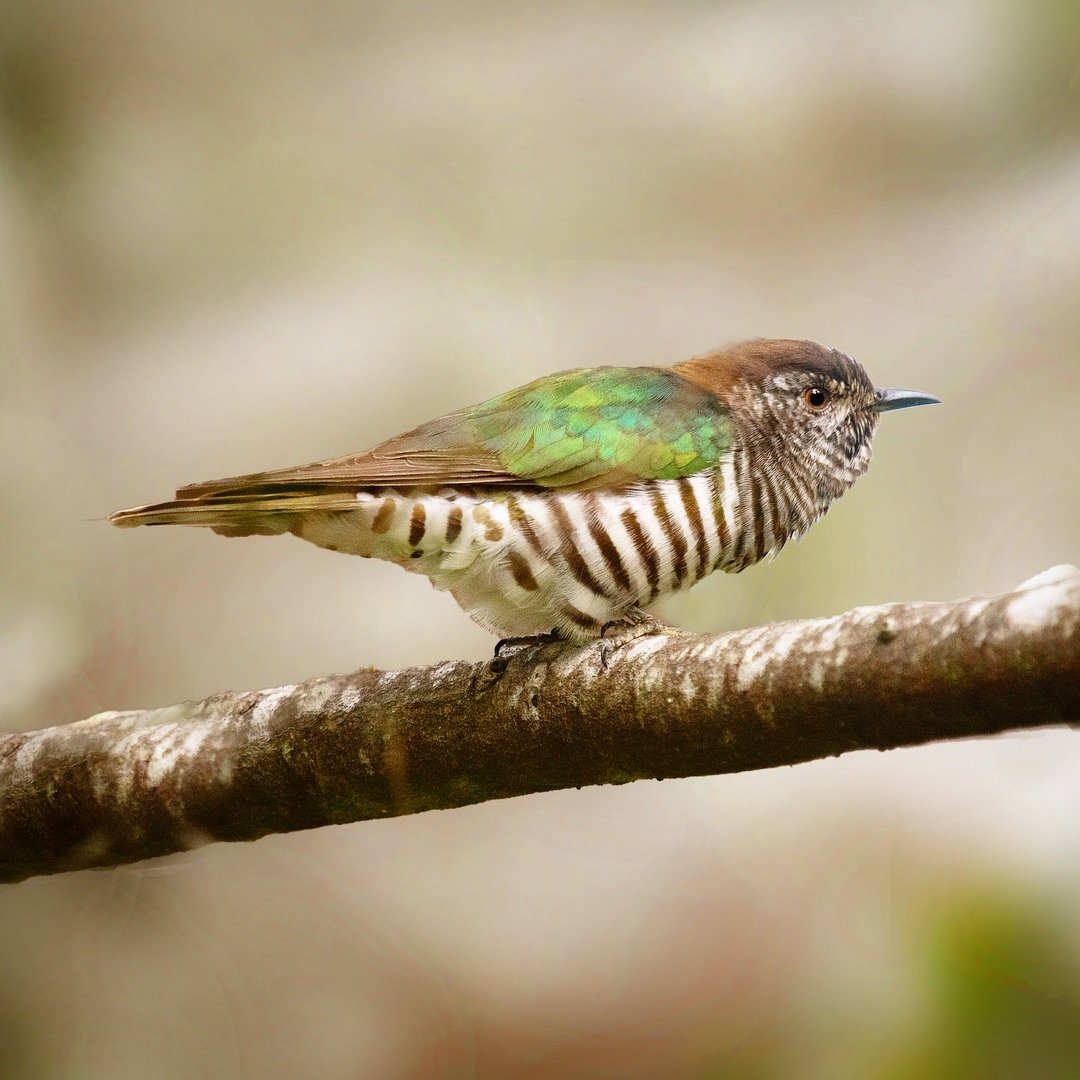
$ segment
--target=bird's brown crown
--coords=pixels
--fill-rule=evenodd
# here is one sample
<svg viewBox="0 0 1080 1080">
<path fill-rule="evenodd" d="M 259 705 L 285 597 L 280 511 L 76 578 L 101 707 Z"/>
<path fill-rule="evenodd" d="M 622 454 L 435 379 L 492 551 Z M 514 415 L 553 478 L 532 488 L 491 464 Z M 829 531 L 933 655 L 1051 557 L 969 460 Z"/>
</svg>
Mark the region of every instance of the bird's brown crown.
<svg viewBox="0 0 1080 1080">
<path fill-rule="evenodd" d="M 844 353 L 809 340 L 761 338 L 748 341 L 691 359 L 675 366 L 675 370 L 684 378 L 724 400 L 730 399 L 734 390 L 741 385 L 752 387 L 764 385 L 768 379 L 786 370 L 819 376 L 825 381 L 843 384 L 852 389 L 860 389 L 869 394 L 873 392 L 873 386 L 861 365 Z"/>
</svg>

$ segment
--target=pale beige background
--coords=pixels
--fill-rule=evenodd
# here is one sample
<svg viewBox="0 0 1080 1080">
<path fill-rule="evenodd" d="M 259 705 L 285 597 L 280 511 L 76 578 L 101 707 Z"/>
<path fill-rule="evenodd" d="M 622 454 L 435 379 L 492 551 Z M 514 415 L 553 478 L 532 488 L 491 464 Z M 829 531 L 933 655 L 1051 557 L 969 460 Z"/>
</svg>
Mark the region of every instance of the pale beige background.
<svg viewBox="0 0 1080 1080">
<path fill-rule="evenodd" d="M 551 370 L 598 363 L 669 363 L 744 336 L 809 336 L 851 351 L 881 384 L 916 386 L 946 404 L 885 419 L 870 474 L 801 545 L 735 579 L 718 576 L 661 608 L 668 618 L 699 631 L 834 612 L 856 604 L 1001 591 L 1056 562 L 1080 561 L 1080 15 L 1071 0 L 762 0 L 742 3 L 0 3 L 0 725 L 18 729 L 361 666 L 484 657 L 493 643 L 421 577 L 332 555 L 288 539 L 227 540 L 169 529 L 119 533 L 100 519 L 111 509 L 168 496 L 179 483 L 345 453 Z M 952 1029 L 942 970 L 1017 991 L 1033 1017 L 1015 1037 L 1029 1075 L 1070 1075 L 1080 1053 L 1080 740 L 1062 732 L 867 755 L 761 774 L 572 792 L 204 850 L 157 864 L 0 888 L 0 1076 L 149 1077 L 932 1075 L 964 1047 L 982 1053 L 1003 1024 L 1028 1015 L 1016 1002 L 968 1043 Z M 1046 945 L 1047 964 L 1018 977 L 1005 961 L 984 960 L 1017 926 Z M 981 917 L 989 928 L 968 967 L 944 944 Z"/>
</svg>

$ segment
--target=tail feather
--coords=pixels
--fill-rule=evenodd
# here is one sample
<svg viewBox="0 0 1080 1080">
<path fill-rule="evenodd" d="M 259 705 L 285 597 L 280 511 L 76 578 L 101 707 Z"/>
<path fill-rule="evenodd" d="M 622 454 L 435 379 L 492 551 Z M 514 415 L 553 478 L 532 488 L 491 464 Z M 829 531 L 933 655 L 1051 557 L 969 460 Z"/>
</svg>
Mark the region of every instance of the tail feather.
<svg viewBox="0 0 1080 1080">
<path fill-rule="evenodd" d="M 291 531 L 297 523 L 297 515 L 315 511 L 348 510 L 356 507 L 355 495 L 341 492 L 332 494 L 259 494 L 180 499 L 126 509 L 112 513 L 108 519 L 115 526 L 125 528 L 147 525 L 179 525 L 207 527 L 224 536 L 277 535 Z"/>
</svg>

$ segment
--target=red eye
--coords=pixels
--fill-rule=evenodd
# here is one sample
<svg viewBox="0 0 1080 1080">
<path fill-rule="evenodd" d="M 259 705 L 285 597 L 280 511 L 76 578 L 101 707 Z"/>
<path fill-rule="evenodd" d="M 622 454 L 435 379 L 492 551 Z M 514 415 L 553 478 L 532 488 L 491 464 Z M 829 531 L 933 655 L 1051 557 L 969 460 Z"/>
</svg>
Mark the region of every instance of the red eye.
<svg viewBox="0 0 1080 1080">
<path fill-rule="evenodd" d="M 810 408 L 816 411 L 820 411 L 829 403 L 830 395 L 828 391 L 820 387 L 810 387 L 805 390 L 803 394 L 803 399 Z"/>
</svg>

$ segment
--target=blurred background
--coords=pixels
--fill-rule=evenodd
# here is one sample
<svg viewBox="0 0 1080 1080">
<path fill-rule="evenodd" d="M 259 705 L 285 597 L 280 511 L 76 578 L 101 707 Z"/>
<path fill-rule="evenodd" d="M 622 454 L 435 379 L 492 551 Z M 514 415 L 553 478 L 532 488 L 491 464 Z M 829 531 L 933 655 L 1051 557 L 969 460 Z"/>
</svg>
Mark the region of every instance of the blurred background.
<svg viewBox="0 0 1080 1080">
<path fill-rule="evenodd" d="M 167 497 L 181 483 L 341 455 L 545 373 L 582 365 L 668 363 L 750 336 L 808 336 L 854 353 L 879 383 L 932 391 L 946 404 L 884 421 L 871 474 L 798 546 L 734 579 L 718 574 L 660 611 L 697 632 L 842 611 L 856 604 L 1001 592 L 1056 563 L 1080 560 L 1080 7 L 1072 0 L 770 0 L 723 3 L 419 3 L 0 0 L 0 726 L 13 730 L 351 669 L 489 656 L 493 641 L 423 579 L 281 538 L 232 541 L 185 529 L 117 533 L 101 520 L 112 509 Z M 64 1078 L 401 1077 L 1060 1077 L 1080 1075 L 1080 739 L 1061 730 L 838 759 L 763 773 L 566 792 L 208 849 L 159 862 L 0 887 L 0 1076 Z"/>
</svg>

